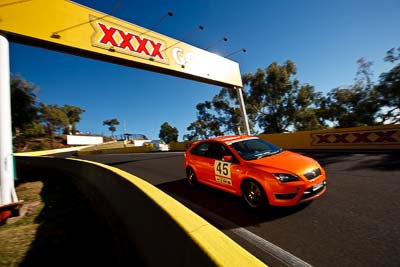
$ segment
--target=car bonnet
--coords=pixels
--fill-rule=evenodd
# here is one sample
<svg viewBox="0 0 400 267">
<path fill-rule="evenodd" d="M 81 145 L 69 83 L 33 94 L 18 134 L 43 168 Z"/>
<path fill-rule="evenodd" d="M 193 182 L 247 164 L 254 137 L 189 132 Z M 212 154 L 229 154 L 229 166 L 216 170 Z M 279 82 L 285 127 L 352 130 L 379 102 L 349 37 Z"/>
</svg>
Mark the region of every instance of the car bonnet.
<svg viewBox="0 0 400 267">
<path fill-rule="evenodd" d="M 319 163 L 315 160 L 309 157 L 296 153 L 289 151 L 283 151 L 283 152 L 256 160 L 248 161 L 253 165 L 261 169 L 265 169 L 270 172 L 283 172 L 288 171 L 297 175 L 301 175 L 316 168 L 320 167 Z"/>
</svg>

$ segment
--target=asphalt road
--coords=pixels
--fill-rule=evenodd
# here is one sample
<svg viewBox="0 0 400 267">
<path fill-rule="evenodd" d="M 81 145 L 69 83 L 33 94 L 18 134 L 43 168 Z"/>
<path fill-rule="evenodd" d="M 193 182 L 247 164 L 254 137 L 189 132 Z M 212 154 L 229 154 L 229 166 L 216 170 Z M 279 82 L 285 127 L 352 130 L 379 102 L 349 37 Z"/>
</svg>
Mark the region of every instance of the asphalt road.
<svg viewBox="0 0 400 267">
<path fill-rule="evenodd" d="M 146 180 L 172 196 L 209 221 L 270 266 L 299 266 L 303 265 L 324 266 L 400 266 L 400 153 L 327 153 L 319 152 L 307 154 L 319 161 L 326 170 L 328 178 L 328 189 L 326 194 L 310 204 L 292 208 L 274 208 L 260 212 L 255 212 L 248 209 L 240 198 L 203 186 L 193 189 L 186 184 L 183 168 L 183 152 L 165 152 L 159 153 L 87 156 L 83 158 L 120 168 Z"/>
</svg>

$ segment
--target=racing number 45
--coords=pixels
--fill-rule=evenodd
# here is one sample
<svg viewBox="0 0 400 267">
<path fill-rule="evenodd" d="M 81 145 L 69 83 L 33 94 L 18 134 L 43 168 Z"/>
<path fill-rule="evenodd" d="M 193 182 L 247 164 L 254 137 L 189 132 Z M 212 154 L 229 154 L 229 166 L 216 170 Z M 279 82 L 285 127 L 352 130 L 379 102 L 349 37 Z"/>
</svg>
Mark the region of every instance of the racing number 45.
<svg viewBox="0 0 400 267">
<path fill-rule="evenodd" d="M 231 164 L 230 162 L 220 161 L 216 160 L 214 164 L 214 170 L 216 175 L 228 178 L 231 178 Z"/>
</svg>

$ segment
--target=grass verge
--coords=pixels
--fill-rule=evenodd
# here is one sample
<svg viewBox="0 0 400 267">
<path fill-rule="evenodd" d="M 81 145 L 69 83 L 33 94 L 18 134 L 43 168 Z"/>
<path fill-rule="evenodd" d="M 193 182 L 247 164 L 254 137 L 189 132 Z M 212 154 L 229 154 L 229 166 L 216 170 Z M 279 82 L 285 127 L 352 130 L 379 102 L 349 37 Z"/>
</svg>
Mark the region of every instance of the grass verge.
<svg viewBox="0 0 400 267">
<path fill-rule="evenodd" d="M 0 226 L 0 266 L 55 266 L 98 265 L 102 266 L 107 265 L 113 266 L 116 262 L 116 254 L 114 250 L 110 228 L 91 208 L 89 202 L 72 184 L 68 179 L 58 179 L 54 177 L 50 179 L 43 179 L 24 181 L 17 180 L 16 189 L 19 199 L 24 200 L 24 205 L 21 211 L 22 216 L 10 218 L 7 222 Z"/>
</svg>

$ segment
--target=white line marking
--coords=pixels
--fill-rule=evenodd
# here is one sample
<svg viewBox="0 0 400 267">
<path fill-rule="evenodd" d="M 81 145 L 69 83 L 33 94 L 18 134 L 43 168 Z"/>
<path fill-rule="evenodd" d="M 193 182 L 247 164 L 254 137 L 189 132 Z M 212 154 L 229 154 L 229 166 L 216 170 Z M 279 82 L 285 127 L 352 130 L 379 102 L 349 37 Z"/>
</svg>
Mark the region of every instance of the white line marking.
<svg viewBox="0 0 400 267">
<path fill-rule="evenodd" d="M 239 227 L 240 228 L 230 229 L 230 231 L 243 238 L 257 247 L 266 253 L 267 253 L 288 266 L 298 266 L 311 267 L 313 266 L 290 253 L 268 241 L 243 228 Z"/>
</svg>

